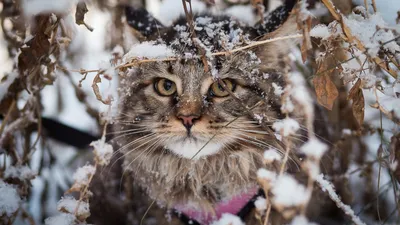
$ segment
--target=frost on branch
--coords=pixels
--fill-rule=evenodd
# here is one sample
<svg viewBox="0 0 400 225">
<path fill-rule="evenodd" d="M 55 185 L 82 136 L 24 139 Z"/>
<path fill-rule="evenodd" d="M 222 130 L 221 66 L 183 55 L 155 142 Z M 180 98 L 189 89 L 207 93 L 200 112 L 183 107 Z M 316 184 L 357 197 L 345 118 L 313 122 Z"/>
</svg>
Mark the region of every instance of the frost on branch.
<svg viewBox="0 0 400 225">
<path fill-rule="evenodd" d="M 27 166 L 20 166 L 16 167 L 12 166 L 9 166 L 4 172 L 4 178 L 12 178 L 26 180 L 32 180 L 37 175 Z"/>
<path fill-rule="evenodd" d="M 90 144 L 94 149 L 94 153 L 96 162 L 101 166 L 103 166 L 108 165 L 111 159 L 113 151 L 113 146 L 105 142 L 105 137 L 103 137 L 99 140 L 95 141 Z"/>
<path fill-rule="evenodd" d="M 292 176 L 285 174 L 281 174 L 276 180 L 272 188 L 272 192 L 274 196 L 272 200 L 273 204 L 282 209 L 286 207 L 290 207 L 302 205 L 308 202 L 309 198 L 310 198 L 310 194 L 303 185 L 299 183 Z"/>
<path fill-rule="evenodd" d="M 272 149 L 269 149 L 265 151 L 263 156 L 264 158 L 264 162 L 265 164 L 269 164 L 275 161 L 279 161 L 283 158 L 281 156 L 277 151 L 277 150 L 270 148 Z"/>
<path fill-rule="evenodd" d="M 323 191 L 328 193 L 330 198 L 335 202 L 338 207 L 338 208 L 342 209 L 345 214 L 349 215 L 354 224 L 359 225 L 365 225 L 365 223 L 361 221 L 361 220 L 354 212 L 351 208 L 351 207 L 343 203 L 340 198 L 335 191 L 333 185 L 328 181 L 324 179 L 324 175 L 320 173 L 320 175 L 316 177 L 316 181 Z"/>
<path fill-rule="evenodd" d="M 77 169 L 73 176 L 74 182 L 74 183 L 71 189 L 75 191 L 79 191 L 79 190 L 88 186 L 90 182 L 91 177 L 95 174 L 97 168 L 91 165 L 86 165 Z"/>
<path fill-rule="evenodd" d="M 255 206 L 258 212 L 262 214 L 266 211 L 267 207 L 267 203 L 268 204 L 265 198 L 261 197 L 258 197 L 254 203 Z"/>
<path fill-rule="evenodd" d="M 72 214 L 66 213 L 62 213 L 60 214 L 46 219 L 45 221 L 45 225 L 73 225 L 77 224 L 75 222 L 76 219 L 74 215 Z"/>
<path fill-rule="evenodd" d="M 17 191 L 12 185 L 5 183 L 1 180 L 0 181 L 0 222 L 2 221 L 2 217 L 4 216 L 6 217 L 10 217 L 19 209 L 19 205 L 21 200 L 19 195 Z"/>
<path fill-rule="evenodd" d="M 355 7 L 354 11 L 360 10 L 361 14 L 351 14 L 348 18 L 344 17 L 344 23 L 350 28 L 352 33 L 361 41 L 368 50 L 368 54 L 373 57 L 376 57 L 380 49 L 382 48 L 395 54 L 400 52 L 400 46 L 396 42 L 392 41 L 395 37 L 392 31 L 387 29 L 390 27 L 383 19 L 379 12 L 368 16 L 365 15 L 366 12 L 364 7 L 360 6 L 356 8 Z M 387 42 L 390 42 L 383 45 L 381 44 Z"/>
<path fill-rule="evenodd" d="M 74 215 L 82 221 L 89 217 L 90 215 L 89 204 L 86 202 L 76 200 L 74 197 L 70 196 L 66 196 L 59 201 L 57 205 L 57 210 L 61 212 L 72 214 Z"/>
<path fill-rule="evenodd" d="M 328 149 L 328 146 L 317 139 L 315 138 L 311 139 L 309 139 L 300 149 L 303 153 L 309 157 L 319 160 L 322 156 Z"/>
<path fill-rule="evenodd" d="M 278 121 L 273 124 L 273 128 L 281 134 L 286 137 L 292 135 L 296 133 L 296 132 L 300 127 L 299 123 L 295 120 L 291 118 L 285 118 L 284 120 Z"/>
</svg>

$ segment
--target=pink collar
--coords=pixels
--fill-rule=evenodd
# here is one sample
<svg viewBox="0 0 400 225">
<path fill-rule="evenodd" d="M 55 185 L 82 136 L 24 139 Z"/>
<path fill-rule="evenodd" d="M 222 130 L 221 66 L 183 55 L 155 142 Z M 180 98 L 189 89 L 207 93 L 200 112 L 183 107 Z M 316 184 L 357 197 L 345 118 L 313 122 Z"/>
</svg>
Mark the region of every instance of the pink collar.
<svg viewBox="0 0 400 225">
<path fill-rule="evenodd" d="M 211 212 L 197 210 L 190 207 L 184 206 L 180 206 L 174 207 L 178 212 L 182 213 L 191 219 L 193 219 L 203 225 L 209 225 L 214 221 L 219 219 L 223 214 L 227 213 L 235 215 L 239 213 L 244 206 L 257 194 L 259 188 L 255 187 L 249 189 L 245 192 L 231 198 L 230 200 L 217 203 L 214 208 L 215 214 Z"/>
</svg>

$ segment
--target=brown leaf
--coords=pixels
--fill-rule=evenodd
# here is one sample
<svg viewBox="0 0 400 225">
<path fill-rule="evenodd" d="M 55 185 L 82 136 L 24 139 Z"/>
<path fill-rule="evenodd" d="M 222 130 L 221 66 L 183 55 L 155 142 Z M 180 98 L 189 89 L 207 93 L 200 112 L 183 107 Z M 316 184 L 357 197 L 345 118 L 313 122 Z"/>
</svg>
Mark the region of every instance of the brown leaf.
<svg viewBox="0 0 400 225">
<path fill-rule="evenodd" d="M 94 78 L 93 80 L 92 87 L 93 90 L 97 99 L 98 100 L 102 102 L 104 104 L 109 105 L 111 104 L 111 100 L 112 99 L 108 98 L 105 100 L 104 101 L 101 95 L 100 90 L 97 84 L 101 82 L 100 74 L 97 74 Z"/>
<path fill-rule="evenodd" d="M 347 99 L 351 99 L 353 101 L 352 106 L 352 108 L 353 114 L 359 125 L 361 126 L 363 123 L 364 118 L 365 102 L 363 94 L 361 87 L 361 81 L 359 78 L 358 80 L 354 86 L 351 89 L 347 98 Z"/>
<path fill-rule="evenodd" d="M 303 39 L 301 47 L 301 54 L 303 63 L 306 61 L 308 53 L 312 48 L 310 33 L 311 28 L 312 24 L 312 20 L 310 16 L 307 20 L 301 23 L 302 28 L 303 32 Z"/>
<path fill-rule="evenodd" d="M 32 30 L 33 38 L 26 42 L 26 46 L 21 48 L 21 53 L 18 57 L 18 69 L 21 71 L 26 71 L 30 73 L 35 68 L 46 58 L 50 50 L 50 43 L 48 39 L 50 38 L 50 34 L 46 30 L 53 25 L 50 22 L 49 16 L 45 15 L 40 15 L 35 17 L 36 26 Z"/>
<path fill-rule="evenodd" d="M 349 92 L 349 94 L 347 98 L 347 100 L 353 99 L 357 93 L 358 91 L 361 87 L 361 81 L 362 80 L 358 79 L 354 86 L 353 86 Z"/>
<path fill-rule="evenodd" d="M 326 74 L 319 75 L 314 78 L 313 81 L 317 97 L 317 100 L 319 104 L 330 110 L 332 110 L 333 105 L 335 100 L 338 96 L 338 91 L 335 85 L 331 80 L 328 74 L 324 73 Z"/>
<path fill-rule="evenodd" d="M 85 14 L 89 11 L 88 10 L 85 3 L 83 2 L 79 2 L 77 5 L 75 16 L 75 18 L 76 24 L 80 25 L 84 25 L 89 31 L 93 31 L 93 28 L 91 27 L 87 24 L 84 21 Z"/>
</svg>

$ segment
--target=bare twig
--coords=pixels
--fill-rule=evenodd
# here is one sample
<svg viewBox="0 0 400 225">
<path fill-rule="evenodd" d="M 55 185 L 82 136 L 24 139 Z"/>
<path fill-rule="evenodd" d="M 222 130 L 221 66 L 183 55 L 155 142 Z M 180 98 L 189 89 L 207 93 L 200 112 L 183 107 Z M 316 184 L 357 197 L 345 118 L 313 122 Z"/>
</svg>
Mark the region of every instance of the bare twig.
<svg viewBox="0 0 400 225">
<path fill-rule="evenodd" d="M 338 208 L 342 209 L 343 212 L 350 217 L 353 223 L 357 225 L 366 225 L 354 212 L 351 208 L 351 207 L 343 203 L 340 199 L 338 195 L 334 190 L 334 188 L 332 184 L 328 181 L 324 179 L 322 174 L 316 177 L 316 179 L 317 183 L 323 191 L 328 193 L 329 197 L 335 202 Z"/>
<path fill-rule="evenodd" d="M 285 36 L 259 41 L 254 41 L 247 45 L 230 50 L 212 53 L 211 52 L 211 56 L 217 56 L 230 55 L 234 53 L 265 44 L 277 41 L 292 39 L 302 38 L 304 36 L 301 34 L 295 34 L 291 35 Z M 123 64 L 116 67 L 116 69 L 120 69 L 133 66 L 137 66 L 143 63 L 155 62 L 168 61 L 175 61 L 180 59 L 184 59 L 181 57 L 168 57 L 170 58 L 156 59 L 136 59 L 132 62 Z M 98 72 L 96 71 L 90 71 L 93 72 Z M 75 72 L 79 72 L 81 71 L 77 71 Z"/>
</svg>

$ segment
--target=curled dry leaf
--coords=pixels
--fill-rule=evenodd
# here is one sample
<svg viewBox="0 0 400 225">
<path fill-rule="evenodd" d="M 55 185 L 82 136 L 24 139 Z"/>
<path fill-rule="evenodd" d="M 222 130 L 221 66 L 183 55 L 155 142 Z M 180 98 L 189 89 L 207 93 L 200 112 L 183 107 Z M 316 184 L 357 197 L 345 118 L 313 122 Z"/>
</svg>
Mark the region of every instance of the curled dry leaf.
<svg viewBox="0 0 400 225">
<path fill-rule="evenodd" d="M 102 103 L 106 105 L 110 105 L 111 103 L 111 98 L 108 97 L 107 99 L 103 100 L 103 99 L 101 95 L 100 90 L 97 84 L 101 82 L 100 74 L 98 74 L 94 77 L 93 81 L 92 86 L 94 92 L 97 99 L 98 100 L 102 102 Z"/>
<path fill-rule="evenodd" d="M 332 110 L 333 105 L 335 100 L 338 96 L 338 91 L 335 85 L 331 80 L 328 74 L 324 72 L 324 74 L 319 75 L 314 78 L 313 81 L 317 97 L 317 100 L 319 104 L 330 110 Z"/>
<path fill-rule="evenodd" d="M 88 10 L 85 3 L 83 2 L 79 2 L 77 5 L 75 16 L 75 20 L 76 24 L 80 25 L 84 25 L 89 31 L 93 31 L 93 28 L 87 24 L 85 23 L 84 19 L 85 15 L 88 11 Z"/>
<path fill-rule="evenodd" d="M 351 99 L 353 101 L 352 106 L 352 108 L 353 114 L 357 121 L 360 126 L 363 124 L 364 118 L 365 102 L 363 93 L 361 87 L 361 79 L 358 79 L 358 80 L 354 86 L 351 89 L 347 98 L 347 99 Z"/>
</svg>

